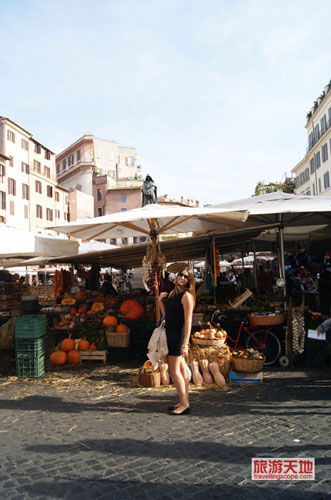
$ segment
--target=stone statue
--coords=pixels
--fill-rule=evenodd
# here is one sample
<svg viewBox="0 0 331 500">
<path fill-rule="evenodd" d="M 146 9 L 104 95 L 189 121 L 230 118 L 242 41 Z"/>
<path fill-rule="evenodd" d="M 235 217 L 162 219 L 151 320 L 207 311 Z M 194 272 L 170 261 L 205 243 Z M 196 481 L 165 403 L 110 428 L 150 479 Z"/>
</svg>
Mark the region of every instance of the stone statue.
<svg viewBox="0 0 331 500">
<path fill-rule="evenodd" d="M 142 206 L 144 206 L 148 204 L 156 204 L 157 202 L 157 188 L 152 178 L 148 175 L 147 175 L 141 189 L 142 191 Z"/>
</svg>

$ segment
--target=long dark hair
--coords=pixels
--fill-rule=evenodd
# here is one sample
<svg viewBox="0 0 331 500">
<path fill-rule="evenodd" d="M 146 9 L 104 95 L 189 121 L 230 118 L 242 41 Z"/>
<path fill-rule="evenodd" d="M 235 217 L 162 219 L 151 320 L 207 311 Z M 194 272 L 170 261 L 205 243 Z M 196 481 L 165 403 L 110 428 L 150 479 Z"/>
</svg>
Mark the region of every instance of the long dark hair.
<svg viewBox="0 0 331 500">
<path fill-rule="evenodd" d="M 170 297 L 175 294 L 177 295 L 179 293 L 184 290 L 188 292 L 192 295 L 194 300 L 194 305 L 196 300 L 195 285 L 195 279 L 193 269 L 189 267 L 185 267 L 182 271 L 186 271 L 189 277 L 189 280 L 187 280 L 187 284 L 183 288 L 178 285 L 177 281 L 177 277 L 176 276 L 175 286 L 171 293 L 169 294 L 169 298 Z"/>
</svg>

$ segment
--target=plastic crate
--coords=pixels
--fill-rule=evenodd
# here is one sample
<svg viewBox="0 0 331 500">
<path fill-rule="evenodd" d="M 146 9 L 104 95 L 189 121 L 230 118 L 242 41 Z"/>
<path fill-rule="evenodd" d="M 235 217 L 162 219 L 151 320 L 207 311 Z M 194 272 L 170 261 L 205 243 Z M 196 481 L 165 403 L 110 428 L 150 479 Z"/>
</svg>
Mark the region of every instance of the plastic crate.
<svg viewBox="0 0 331 500">
<path fill-rule="evenodd" d="M 27 338 L 34 339 L 39 338 L 45 335 L 47 327 L 45 315 L 25 315 L 15 319 L 15 338 Z"/>
<path fill-rule="evenodd" d="M 39 357 L 45 355 L 46 347 L 46 343 L 45 336 L 35 339 L 25 339 L 15 338 L 15 344 L 16 358 L 29 357 Z"/>
<path fill-rule="evenodd" d="M 16 358 L 16 375 L 19 377 L 30 377 L 28 378 L 38 377 L 42 376 L 45 372 L 45 355 L 38 357 L 28 357 Z"/>
</svg>

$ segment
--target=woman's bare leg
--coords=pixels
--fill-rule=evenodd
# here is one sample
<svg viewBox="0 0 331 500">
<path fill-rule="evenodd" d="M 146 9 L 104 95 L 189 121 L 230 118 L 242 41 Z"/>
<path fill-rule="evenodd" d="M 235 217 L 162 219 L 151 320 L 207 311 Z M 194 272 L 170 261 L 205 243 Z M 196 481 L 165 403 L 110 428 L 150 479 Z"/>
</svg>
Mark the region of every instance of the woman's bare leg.
<svg viewBox="0 0 331 500">
<path fill-rule="evenodd" d="M 185 379 L 182 373 L 181 367 L 182 359 L 184 359 L 180 356 L 172 356 L 168 355 L 168 364 L 169 372 L 172 378 L 176 388 L 179 398 L 179 405 L 176 409 L 175 412 L 181 413 L 184 410 L 189 406 L 187 384 L 187 376 Z"/>
</svg>

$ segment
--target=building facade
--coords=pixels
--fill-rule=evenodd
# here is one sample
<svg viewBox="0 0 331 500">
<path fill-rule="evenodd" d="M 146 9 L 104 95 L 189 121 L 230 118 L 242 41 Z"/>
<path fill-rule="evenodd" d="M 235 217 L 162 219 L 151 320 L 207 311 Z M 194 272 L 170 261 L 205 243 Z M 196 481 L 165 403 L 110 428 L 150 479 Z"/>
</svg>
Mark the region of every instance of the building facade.
<svg viewBox="0 0 331 500">
<path fill-rule="evenodd" d="M 330 184 L 331 170 L 331 81 L 325 88 L 320 97 L 316 100 L 312 109 L 307 115 L 307 121 L 306 126 L 308 139 L 308 143 L 305 157 L 291 170 L 295 176 L 296 182 L 295 194 L 299 194 L 320 196 L 321 195 L 331 196 L 331 188 Z"/>
<path fill-rule="evenodd" d="M 0 116 L 0 150 L 3 156 L 8 159 L 0 161 L 0 221 L 9 226 L 37 233 L 51 235 L 58 235 L 54 231 L 48 230 L 48 226 L 63 224 L 69 219 L 68 208 L 68 191 L 57 185 L 55 170 L 55 154 L 48 148 L 44 146 L 33 138 L 32 134 L 8 118 Z"/>
</svg>

